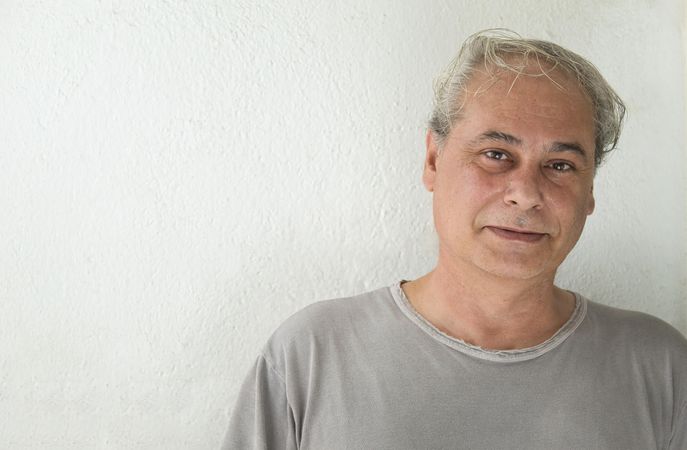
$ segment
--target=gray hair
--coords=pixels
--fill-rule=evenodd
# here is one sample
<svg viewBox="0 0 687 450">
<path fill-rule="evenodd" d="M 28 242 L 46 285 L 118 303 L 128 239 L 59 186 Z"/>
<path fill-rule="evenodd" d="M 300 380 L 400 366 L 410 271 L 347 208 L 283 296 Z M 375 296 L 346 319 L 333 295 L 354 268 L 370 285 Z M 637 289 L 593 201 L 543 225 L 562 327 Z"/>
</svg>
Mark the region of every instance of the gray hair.
<svg viewBox="0 0 687 450">
<path fill-rule="evenodd" d="M 434 108 L 428 125 L 441 147 L 450 132 L 454 123 L 459 117 L 465 102 L 466 87 L 480 64 L 488 71 L 495 69 L 514 72 L 518 75 L 533 75 L 524 73 L 531 56 L 541 68 L 541 73 L 533 76 L 545 76 L 558 85 L 548 74 L 551 70 L 559 68 L 576 79 L 582 89 L 591 100 L 594 112 L 595 130 L 595 167 L 599 166 L 609 152 L 615 148 L 618 142 L 626 109 L 622 101 L 594 65 L 579 55 L 556 44 L 542 40 L 524 39 L 514 32 L 502 29 L 493 29 L 479 32 L 471 36 L 465 41 L 457 55 L 442 74 L 436 79 L 434 87 Z M 549 71 L 542 68 L 541 60 L 553 66 Z"/>
</svg>

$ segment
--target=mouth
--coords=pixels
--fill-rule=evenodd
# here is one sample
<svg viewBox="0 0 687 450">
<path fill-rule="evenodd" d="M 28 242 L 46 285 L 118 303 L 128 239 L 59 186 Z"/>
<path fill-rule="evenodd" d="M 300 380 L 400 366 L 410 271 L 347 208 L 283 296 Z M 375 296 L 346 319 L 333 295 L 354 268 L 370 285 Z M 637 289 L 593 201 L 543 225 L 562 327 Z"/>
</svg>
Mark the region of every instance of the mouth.
<svg viewBox="0 0 687 450">
<path fill-rule="evenodd" d="M 543 239 L 548 234 L 527 230 L 522 230 L 504 227 L 486 226 L 485 228 L 500 237 L 509 240 L 530 243 L 534 243 Z"/>
</svg>

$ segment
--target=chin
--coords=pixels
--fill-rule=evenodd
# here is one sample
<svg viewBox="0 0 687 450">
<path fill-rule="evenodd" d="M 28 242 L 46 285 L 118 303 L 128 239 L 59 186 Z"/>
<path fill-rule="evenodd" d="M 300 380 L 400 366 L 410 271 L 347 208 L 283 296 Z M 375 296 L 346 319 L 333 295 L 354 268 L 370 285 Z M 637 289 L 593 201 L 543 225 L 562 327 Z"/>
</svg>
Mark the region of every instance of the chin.
<svg viewBox="0 0 687 450">
<path fill-rule="evenodd" d="M 487 268 L 485 271 L 496 277 L 504 279 L 513 280 L 519 280 L 524 281 L 534 279 L 542 276 L 546 272 L 542 270 L 505 270 L 491 269 L 491 270 Z"/>
<path fill-rule="evenodd" d="M 544 276 L 550 276 L 550 268 L 542 264 L 542 260 L 536 261 L 523 261 L 516 258 L 512 259 L 506 257 L 498 260 L 486 261 L 480 261 L 477 265 L 484 271 L 496 277 L 514 280 L 528 280 Z M 556 274 L 554 269 L 553 274 Z"/>
</svg>

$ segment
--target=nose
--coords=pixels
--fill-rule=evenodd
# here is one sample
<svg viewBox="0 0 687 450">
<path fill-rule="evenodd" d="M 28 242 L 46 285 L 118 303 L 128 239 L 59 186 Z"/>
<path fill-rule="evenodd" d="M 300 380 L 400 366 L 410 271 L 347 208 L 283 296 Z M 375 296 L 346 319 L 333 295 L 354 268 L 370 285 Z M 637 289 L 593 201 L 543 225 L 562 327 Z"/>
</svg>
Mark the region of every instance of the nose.
<svg viewBox="0 0 687 450">
<path fill-rule="evenodd" d="M 541 187 L 541 175 L 537 171 L 520 168 L 520 170 L 514 170 L 510 175 L 504 195 L 504 202 L 510 206 L 517 206 L 520 210 L 541 209 L 543 205 L 543 195 Z"/>
</svg>

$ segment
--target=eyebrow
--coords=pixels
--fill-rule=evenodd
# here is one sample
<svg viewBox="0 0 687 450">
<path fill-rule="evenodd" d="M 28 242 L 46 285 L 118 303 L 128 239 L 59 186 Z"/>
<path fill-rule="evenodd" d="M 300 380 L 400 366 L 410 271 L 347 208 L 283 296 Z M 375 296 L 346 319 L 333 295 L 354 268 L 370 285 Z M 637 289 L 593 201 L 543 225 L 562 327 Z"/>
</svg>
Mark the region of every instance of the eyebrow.
<svg viewBox="0 0 687 450">
<path fill-rule="evenodd" d="M 471 141 L 471 144 L 477 144 L 481 143 L 485 141 L 493 141 L 502 142 L 506 143 L 510 145 L 518 145 L 518 146 L 522 144 L 522 140 L 512 135 L 503 132 L 492 130 L 484 132 L 475 139 Z"/>
<path fill-rule="evenodd" d="M 475 145 L 487 141 L 503 142 L 509 145 L 520 146 L 522 145 L 522 139 L 504 132 L 494 130 L 490 130 L 481 134 L 470 142 L 470 144 Z M 581 145 L 576 142 L 560 142 L 556 141 L 549 147 L 548 151 L 556 153 L 563 152 L 572 152 L 578 154 L 584 158 L 587 158 L 587 153 Z"/>
<path fill-rule="evenodd" d="M 565 142 L 555 142 L 552 146 L 549 151 L 554 152 L 573 152 L 578 154 L 584 158 L 586 158 L 587 154 L 582 147 L 582 146 L 577 143 L 573 142 L 569 143 Z"/>
</svg>

